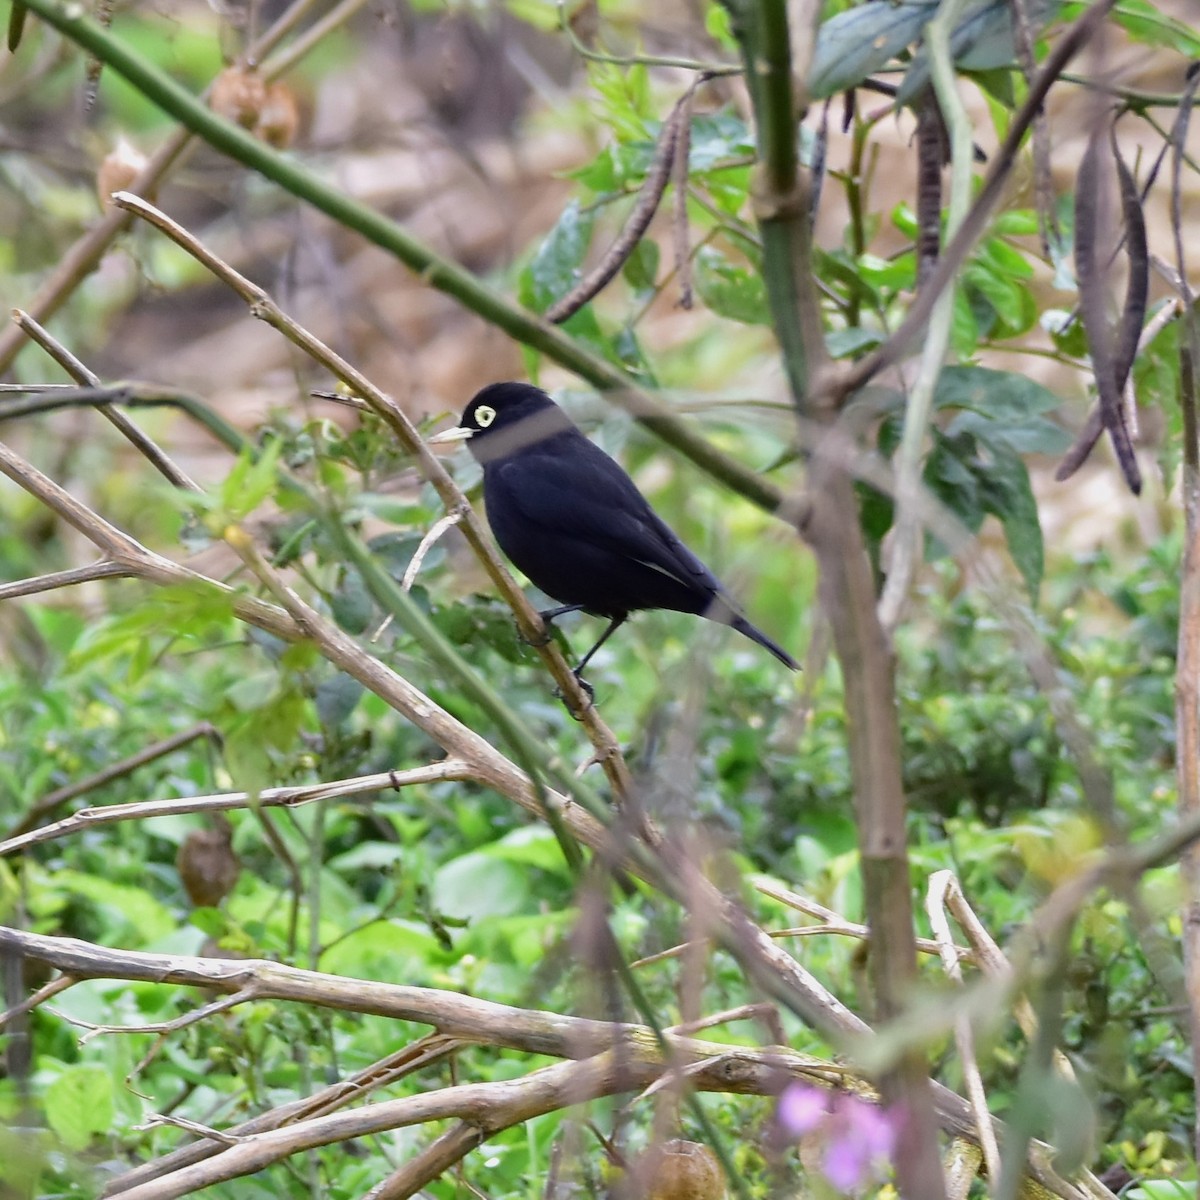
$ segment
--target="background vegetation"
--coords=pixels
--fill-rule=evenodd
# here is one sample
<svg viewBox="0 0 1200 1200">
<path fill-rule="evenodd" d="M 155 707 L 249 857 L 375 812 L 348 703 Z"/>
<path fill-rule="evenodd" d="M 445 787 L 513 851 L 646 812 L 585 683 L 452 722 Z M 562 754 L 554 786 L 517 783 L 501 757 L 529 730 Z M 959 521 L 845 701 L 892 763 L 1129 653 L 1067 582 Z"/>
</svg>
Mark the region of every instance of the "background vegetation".
<svg viewBox="0 0 1200 1200">
<path fill-rule="evenodd" d="M 1196 1124 L 1191 842 L 1200 830 L 1195 417 L 1188 348 L 1197 345 L 1186 252 L 1196 238 L 1195 13 L 1163 3 L 804 4 L 584 5 L 147 7 L 95 14 L 33 0 L 0 67 L 0 278 L 18 321 L 1 335 L 0 500 L 0 946 L 6 997 L 0 1101 L 0 1195 L 269 1196 L 707 1194 L 708 1144 L 739 1195 L 822 1193 L 865 1118 L 844 1097 L 867 1095 L 903 1135 L 849 1182 L 924 1196 L 947 1194 L 1194 1195 Z M 795 680 L 751 643 L 678 614 L 640 614 L 595 659 L 596 707 L 583 714 L 562 639 L 535 650 L 536 618 L 463 505 L 480 481 L 466 454 L 437 462 L 420 443 L 487 381 L 515 376 L 548 386 L 806 670 Z M 924 898 L 952 872 L 979 925 L 952 904 L 966 982 L 948 975 L 931 940 L 950 936 Z M 980 1103 L 1004 1123 L 998 1152 L 964 1104 L 976 1063 Z M 818 1087 L 824 1116 L 801 1129 L 787 1104 Z M 121 187 L 150 198 L 177 226 L 107 199 Z M 563 631 L 579 650 L 596 623 L 581 617 Z M 1076 440 L 1094 406 L 1101 447 Z"/>
</svg>

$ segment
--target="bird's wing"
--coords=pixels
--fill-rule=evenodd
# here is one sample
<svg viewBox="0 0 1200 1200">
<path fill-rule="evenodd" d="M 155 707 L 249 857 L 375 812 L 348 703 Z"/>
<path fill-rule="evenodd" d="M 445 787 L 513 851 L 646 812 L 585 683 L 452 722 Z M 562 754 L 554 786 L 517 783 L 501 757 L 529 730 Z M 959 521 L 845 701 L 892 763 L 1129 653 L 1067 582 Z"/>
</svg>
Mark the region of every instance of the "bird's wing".
<svg viewBox="0 0 1200 1200">
<path fill-rule="evenodd" d="M 700 587 L 720 591 L 720 585 L 706 566 L 683 543 L 668 525 L 656 514 L 621 467 L 585 437 L 571 438 L 569 453 L 555 453 L 547 446 L 487 466 L 488 473 L 495 473 L 494 483 L 526 520 L 552 532 L 573 536 L 659 570 L 690 588 Z"/>
</svg>

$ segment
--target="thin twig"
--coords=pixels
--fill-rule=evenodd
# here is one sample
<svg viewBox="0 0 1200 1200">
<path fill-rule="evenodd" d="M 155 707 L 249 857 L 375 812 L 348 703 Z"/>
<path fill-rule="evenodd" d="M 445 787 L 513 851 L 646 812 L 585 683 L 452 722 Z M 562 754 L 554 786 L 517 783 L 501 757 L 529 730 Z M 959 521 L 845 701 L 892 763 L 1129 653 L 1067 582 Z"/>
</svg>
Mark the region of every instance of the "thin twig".
<svg viewBox="0 0 1200 1200">
<path fill-rule="evenodd" d="M 410 591 L 429 552 L 441 537 L 465 518 L 467 512 L 461 508 L 450 512 L 438 519 L 422 539 L 405 571 L 401 585 L 405 591 Z M 377 636 L 371 640 L 377 640 Z"/>
<path fill-rule="evenodd" d="M 88 1031 L 79 1040 L 80 1047 L 99 1036 L 111 1034 L 163 1034 L 177 1032 L 210 1017 L 257 998 L 252 986 L 238 992 L 224 996 L 169 1021 L 135 1026 L 124 1026 L 93 1023 L 82 1018 L 47 1007 L 47 1011 L 66 1023 Z"/>
<path fill-rule="evenodd" d="M 499 558 L 493 544 L 439 459 L 431 452 L 404 411 L 365 376 L 279 308 L 267 292 L 242 275 L 171 218 L 141 198 L 122 191 L 113 195 L 113 203 L 143 218 L 194 257 L 247 303 L 253 316 L 272 326 L 310 357 L 345 383 L 353 394 L 362 397 L 387 424 L 404 448 L 415 456 L 423 474 L 434 485 L 448 512 L 464 512 L 461 524 L 467 540 L 517 618 L 522 633 L 545 662 L 572 710 L 581 715 L 581 722 L 592 741 L 598 759 L 618 796 L 628 796 L 631 781 L 618 741 L 599 716 L 556 643 L 545 639 L 541 619 Z"/>
<path fill-rule="evenodd" d="M 125 414 L 110 404 L 101 403 L 95 407 L 172 485 L 198 492 L 198 486 L 172 461 L 168 455 Z M 17 327 L 70 373 L 87 374 L 94 386 L 99 386 L 100 380 L 87 371 L 80 362 L 29 314 L 16 308 L 12 314 Z"/>
<path fill-rule="evenodd" d="M 975 1112 L 980 1143 L 990 1179 L 997 1180 L 1000 1176 L 1000 1156 L 987 1104 L 987 1098 L 974 1049 L 974 1036 L 970 1019 L 964 1014 L 955 1023 L 955 1035 L 968 1098 Z M 940 948 L 943 967 L 950 979 L 961 985 L 963 978 L 960 964 L 945 912 L 947 889 L 958 884 L 950 871 L 934 872 L 929 881 L 925 905 L 930 924 Z"/>
<path fill-rule="evenodd" d="M 16 847 L 11 844 L 22 835 L 36 828 L 43 820 L 69 801 L 132 773 L 141 767 L 168 755 L 198 739 L 207 737 L 219 745 L 221 736 L 210 722 L 200 722 L 192 727 L 155 742 L 83 779 L 48 793 L 35 802 L 0 845 L 0 856 Z"/>
<path fill-rule="evenodd" d="M 692 267 L 689 246 L 689 228 L 687 207 L 692 116 L 694 89 L 689 89 L 684 96 L 671 174 L 674 187 L 672 225 L 674 259 L 679 290 L 678 306 L 689 311 L 693 305 Z"/>
<path fill-rule="evenodd" d="M 556 0 L 560 27 L 577 53 L 586 60 L 624 67 L 639 65 L 653 67 L 664 67 L 695 71 L 714 77 L 741 75 L 743 70 L 741 65 L 698 61 L 681 57 L 637 54 L 633 55 L 615 55 L 597 51 L 583 43 L 576 33 L 566 11 L 565 0 Z"/>
<path fill-rule="evenodd" d="M 928 332 L 921 350 L 917 375 L 907 400 L 900 445 L 896 453 L 897 477 L 896 517 L 888 559 L 886 581 L 878 603 L 879 621 L 885 633 L 891 637 L 901 620 L 924 545 L 923 529 L 915 513 L 915 495 L 920 490 L 924 452 L 936 388 L 949 343 L 953 318 L 954 286 L 945 287 L 931 311 Z M 926 102 L 944 123 L 950 143 L 951 183 L 945 238 L 950 242 L 964 221 L 969 204 L 973 156 L 971 124 L 957 91 L 950 50 L 950 38 L 966 0 L 944 0 L 934 17 L 925 27 L 924 39 L 928 52 L 936 105 L 932 97 Z"/>
<path fill-rule="evenodd" d="M 641 240 L 656 212 L 671 178 L 676 159 L 677 140 L 684 122 L 690 118 L 690 101 L 697 87 L 711 77 L 701 74 L 676 103 L 662 126 L 655 153 L 627 222 L 616 239 L 597 265 L 563 296 L 548 307 L 544 313 L 546 320 L 556 324 L 564 322 L 596 296 L 619 271 Z"/>
<path fill-rule="evenodd" d="M 464 1043 L 459 1039 L 433 1034 L 420 1038 L 376 1063 L 307 1097 L 303 1097 L 260 1114 L 221 1133 L 223 1142 L 231 1143 L 251 1134 L 284 1126 L 300 1119 L 334 1111 L 360 1101 L 372 1092 L 391 1085 L 417 1071 L 437 1063 L 456 1052 Z M 213 1156 L 221 1148 L 207 1140 L 184 1146 L 132 1169 L 108 1182 L 103 1193 L 105 1197 L 117 1195 L 140 1183 L 161 1177 L 183 1167 Z M 200 1129 L 199 1136 L 206 1137 L 207 1133 Z"/>
<path fill-rule="evenodd" d="M 23 1000 L 0 1014 L 0 1030 L 4 1029 L 11 1022 L 38 1007 L 56 995 L 75 985 L 79 980 L 69 974 L 65 973 L 43 985 Z"/>
<path fill-rule="evenodd" d="M 0 585 L 0 601 L 5 601 L 97 580 L 111 578 L 129 578 L 131 573 L 128 568 L 110 560 L 104 560 L 91 565 L 42 575 Z"/>
<path fill-rule="evenodd" d="M 128 821 L 142 821 L 158 817 L 205 812 L 224 812 L 253 808 L 296 808 L 313 803 L 371 795 L 385 791 L 437 782 L 475 780 L 479 774 L 464 760 L 451 758 L 428 766 L 380 773 L 317 784 L 263 789 L 256 793 L 243 791 L 114 804 L 83 809 L 53 824 L 15 834 L 0 842 L 0 857 L 40 844 L 63 838 L 85 828 Z"/>
</svg>

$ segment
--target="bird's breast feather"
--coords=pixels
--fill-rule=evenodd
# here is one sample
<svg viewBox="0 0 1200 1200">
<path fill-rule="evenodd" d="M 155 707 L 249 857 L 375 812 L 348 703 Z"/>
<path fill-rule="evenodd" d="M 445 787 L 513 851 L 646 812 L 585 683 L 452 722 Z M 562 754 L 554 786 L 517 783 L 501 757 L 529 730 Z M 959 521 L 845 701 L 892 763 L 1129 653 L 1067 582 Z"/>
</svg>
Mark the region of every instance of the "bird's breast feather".
<svg viewBox="0 0 1200 1200">
<path fill-rule="evenodd" d="M 714 576 L 652 509 L 622 468 L 586 439 L 581 440 L 593 451 L 563 455 L 529 453 L 485 467 L 485 500 L 490 511 L 500 509 L 552 534 L 570 536 L 614 552 L 674 578 L 686 586 L 720 589 Z"/>
</svg>

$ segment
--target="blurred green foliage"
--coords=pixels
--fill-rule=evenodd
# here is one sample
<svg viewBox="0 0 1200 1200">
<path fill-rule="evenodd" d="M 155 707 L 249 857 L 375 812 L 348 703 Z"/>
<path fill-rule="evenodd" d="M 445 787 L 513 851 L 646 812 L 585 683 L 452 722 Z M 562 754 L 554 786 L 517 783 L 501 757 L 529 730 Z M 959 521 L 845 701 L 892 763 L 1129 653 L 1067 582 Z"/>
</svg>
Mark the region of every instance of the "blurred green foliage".
<svg viewBox="0 0 1200 1200">
<path fill-rule="evenodd" d="M 966 265 L 923 478 L 965 533 L 1002 542 L 1014 570 L 986 586 L 958 565 L 958 547 L 930 538 L 913 617 L 898 633 L 896 667 L 916 892 L 934 870 L 954 869 L 984 924 L 1000 939 L 1026 921 L 1055 884 L 1092 861 L 1102 841 L 1054 706 L 1067 704 L 1112 778 L 1120 817 L 1135 840 L 1162 829 L 1174 807 L 1174 668 L 1181 544 L 1178 515 L 1160 542 L 1079 557 L 1044 541 L 1045 458 L 1064 449 L 1059 398 L 1022 372 L 981 365 L 987 351 L 1023 349 L 1041 327 L 1064 362 L 1085 353 L 1069 269 L 1070 221 L 1042 263 L 1036 214 L 1019 207 L 1001 213 Z M 560 1012 L 590 1011 L 598 987 L 576 952 L 577 895 L 553 834 L 487 790 L 461 784 L 436 784 L 285 811 L 251 809 L 231 814 L 242 876 L 222 908 L 191 909 L 174 863 L 201 818 L 182 816 L 95 826 L 0 862 L 0 920 L 134 950 L 263 956 L 351 976 L 440 987 Z M 783 929 L 801 918 L 750 887 L 758 879 L 800 890 L 852 921 L 863 916 L 839 670 L 824 650 L 810 556 L 763 515 L 667 457 L 626 419 L 564 394 L 565 405 L 630 469 L 660 512 L 729 582 L 750 613 L 788 647 L 815 646 L 799 681 L 731 634 L 676 614 L 640 614 L 595 660 L 597 698 L 665 827 L 704 832 L 757 921 Z M 240 627 L 215 592 L 109 583 L 0 609 L 0 835 L 43 796 L 201 721 L 219 731 L 95 789 L 68 808 L 338 779 L 435 761 L 440 748 L 310 651 Z M 72 1021 L 136 1026 L 175 1019 L 202 1001 L 171 987 L 92 980 L 35 1012 L 31 1094 L 0 1078 L 0 1162 L 24 1194 L 96 1195 L 98 1180 L 180 1144 L 177 1128 L 139 1126 L 154 1111 L 223 1126 L 362 1069 L 426 1030 L 275 1002 L 247 1005 L 169 1036 L 144 1063 L 152 1034 L 80 1039 Z M 281 465 L 320 488 L 398 580 L 441 509 L 378 423 L 366 416 L 353 431 L 279 412 L 207 497 L 177 497 L 129 469 L 109 438 L 28 426 L 27 452 L 71 471 L 110 518 L 167 554 L 211 551 L 225 523 L 246 520 L 330 617 L 462 720 L 490 738 L 489 718 L 438 676 L 420 645 L 390 624 L 277 471 Z M 694 420 L 716 442 L 781 478 L 794 459 L 790 416 L 743 394 L 774 357 L 751 202 L 753 135 L 737 103 L 719 102 L 692 123 L 686 206 L 698 316 L 675 341 L 657 345 L 648 315 L 679 290 L 669 239 L 644 240 L 611 286 L 565 327 L 640 378 L 687 396 L 714 394 Z M 1146 923 L 1177 936 L 1178 879 L 1166 868 L 1146 878 L 1141 915 L 1115 896 L 1096 897 L 1077 926 L 1066 983 L 1065 1043 L 1091 1103 L 1058 1107 L 1095 1115 L 1096 1160 L 1150 1176 L 1179 1172 L 1191 1140 L 1190 1058 Z M 583 128 L 590 150 L 559 218 L 500 280 L 537 312 L 561 298 L 626 222 L 674 95 L 644 66 L 591 61 L 557 120 Z M 883 342 L 912 299 L 916 221 L 907 204 L 874 201 L 867 174 L 829 172 L 822 202 L 845 208 L 844 236 L 815 254 L 830 354 L 852 360 Z M 427 556 L 411 595 L 543 743 L 571 764 L 589 752 L 499 601 L 475 593 L 464 545 L 450 533 Z M 0 271 L 22 297 L 98 209 L 81 163 L 21 148 L 0 157 Z M 554 1141 L 576 1115 L 552 1114 L 489 1140 L 468 1166 L 471 1183 L 496 1200 L 540 1196 Z M 117 21 L 130 44 L 199 90 L 224 58 L 215 21 L 138 13 Z M 0 492 L 0 579 L 72 566 L 76 542 L 21 493 Z M 430 1136 L 415 1129 L 310 1155 L 316 1191 L 358 1197 Z M 658 954 L 688 937 L 687 914 L 646 889 L 615 900 L 611 927 L 630 961 Z M 1137 359 L 1138 399 L 1164 415 L 1160 457 L 1167 480 L 1179 466 L 1178 332 L 1170 326 Z M 751 1193 L 769 1195 L 768 1101 L 711 1095 L 701 1102 L 730 1139 Z M 73 105 L 80 63 L 67 53 L 27 66 L 52 41 L 32 23 L 17 67 L 37 90 L 26 133 Z M 810 935 L 784 943 L 847 1004 L 863 1008 L 861 946 L 845 938 Z M 111 335 L 131 289 L 87 285 L 61 319 L 61 334 L 85 358 Z M 540 1063 L 475 1047 L 390 1093 L 522 1074 Z M 1012 1105 L 1025 1043 L 1001 1013 L 983 1062 L 990 1102 L 1001 1115 Z M 713 952 L 696 1006 L 709 1013 L 757 999 L 729 955 Z M 1140 0 L 1124 0 L 1115 18 L 1137 38 L 1186 50 L 1195 37 Z M 200 277 L 190 262 L 134 242 L 134 253 L 163 294 L 187 302 Z M 664 1024 L 680 1019 L 681 960 L 668 957 L 638 969 L 639 981 Z M 105 118 L 139 136 L 162 127 L 156 109 L 105 77 Z M 211 1192 L 238 1199 L 311 1193 L 314 1184 L 281 1167 Z M 590 1115 L 629 1152 L 647 1138 L 648 1111 L 596 1104 Z M 879 389 L 867 428 L 882 460 L 895 452 L 904 396 Z M 1018 610 L 1058 672 L 1055 698 L 1035 685 L 1012 631 Z M 862 485 L 863 520 L 877 564 L 894 515 L 888 497 Z M 363 33 L 330 39 L 311 73 L 353 68 Z M 735 54 L 725 9 L 709 4 L 704 21 L 714 59 Z M 642 17 L 626 1 L 597 6 L 616 36 Z M 543 29 L 557 27 L 549 6 L 520 2 L 509 11 Z M 848 118 L 865 143 L 883 117 L 858 106 Z M 797 1049 L 830 1051 L 790 1019 L 783 1033 Z M 1011 109 L 994 77 L 984 81 L 1000 126 Z M 934 1046 L 946 1082 L 961 1082 L 946 1040 Z M 577 617 L 555 635 L 581 644 L 595 622 Z M 465 489 L 477 489 L 478 469 L 464 456 L 453 464 Z M 605 1172 L 584 1162 L 582 1186 L 599 1195 Z M 930 1005 L 941 1004 L 940 971 L 924 965 Z M 807 125 L 799 149 L 810 166 L 821 150 Z M 707 1032 L 716 1041 L 750 1036 L 737 1024 Z M 448 1200 L 458 1185 L 444 1178 L 426 1190 Z M 1047 267 L 1060 308 L 1044 303 Z M 47 378 L 26 356 L 19 374 Z"/>
</svg>

